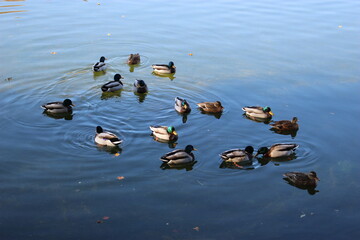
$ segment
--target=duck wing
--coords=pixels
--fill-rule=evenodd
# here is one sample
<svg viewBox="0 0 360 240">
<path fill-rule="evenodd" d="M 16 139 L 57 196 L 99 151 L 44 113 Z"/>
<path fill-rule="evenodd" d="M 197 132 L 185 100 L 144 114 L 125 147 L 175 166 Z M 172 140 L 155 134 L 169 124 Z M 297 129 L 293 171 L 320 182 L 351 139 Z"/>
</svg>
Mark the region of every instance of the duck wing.
<svg viewBox="0 0 360 240">
<path fill-rule="evenodd" d="M 289 151 L 294 150 L 300 146 L 296 144 L 283 144 L 279 143 L 281 144 L 276 144 L 272 146 L 271 147 L 269 151 L 269 152 L 274 151 Z"/>
<path fill-rule="evenodd" d="M 94 71 L 98 71 L 106 66 L 106 63 L 104 62 L 98 62 L 94 64 L 93 69 Z"/>
<path fill-rule="evenodd" d="M 255 113 L 259 114 L 264 113 L 263 108 L 260 106 L 245 106 L 247 107 L 243 107 L 242 110 L 248 113 Z"/>
<path fill-rule="evenodd" d="M 178 164 L 185 163 L 193 161 L 193 156 L 187 153 L 182 149 L 177 149 L 179 150 L 175 150 L 164 155 L 160 158 L 163 162 L 166 162 L 170 164 Z"/>
<path fill-rule="evenodd" d="M 149 127 L 152 132 L 165 135 L 168 134 L 167 127 L 165 126 L 151 126 Z"/>
<path fill-rule="evenodd" d="M 52 102 L 48 103 L 44 105 L 41 106 L 42 108 L 46 110 L 59 109 L 66 108 L 63 104 L 63 102 Z"/>
<path fill-rule="evenodd" d="M 111 81 L 105 84 L 101 87 L 102 91 L 105 91 L 103 92 L 110 90 L 108 89 L 122 87 L 123 85 L 124 84 L 120 81 Z"/>
<path fill-rule="evenodd" d="M 296 184 L 303 184 L 308 182 L 312 180 L 310 178 L 307 174 L 299 172 L 288 172 L 282 175 L 290 181 Z"/>
<path fill-rule="evenodd" d="M 168 65 L 164 64 L 153 64 L 152 67 L 154 70 L 169 70 L 170 69 Z"/>
<path fill-rule="evenodd" d="M 247 154 L 244 150 L 238 149 L 233 149 L 225 151 L 224 152 L 220 154 L 220 155 L 223 160 L 226 160 L 232 158 L 239 158 L 246 157 L 247 155 Z"/>
</svg>

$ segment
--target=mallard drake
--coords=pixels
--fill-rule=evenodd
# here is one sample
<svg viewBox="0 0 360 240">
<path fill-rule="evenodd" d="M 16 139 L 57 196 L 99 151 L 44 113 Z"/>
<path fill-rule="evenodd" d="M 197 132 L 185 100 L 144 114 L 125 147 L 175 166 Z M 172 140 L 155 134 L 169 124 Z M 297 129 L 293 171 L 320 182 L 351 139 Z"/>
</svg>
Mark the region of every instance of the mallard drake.
<svg viewBox="0 0 360 240">
<path fill-rule="evenodd" d="M 153 135 L 161 140 L 170 141 L 175 141 L 178 139 L 178 135 L 176 131 L 175 132 L 175 127 L 171 126 L 150 126 L 150 130 L 151 130 Z"/>
<path fill-rule="evenodd" d="M 194 162 L 195 158 L 193 152 L 192 154 L 193 149 L 195 151 L 198 149 L 195 149 L 192 145 L 188 145 L 184 148 L 186 149 L 178 149 L 168 153 L 164 155 L 160 158 L 163 162 L 168 164 L 169 165 L 178 165 L 190 163 Z"/>
<path fill-rule="evenodd" d="M 294 131 L 298 130 L 299 127 L 297 123 L 298 120 L 297 117 L 293 117 L 292 121 L 286 120 L 276 121 L 269 124 L 271 125 L 273 130 L 280 131 Z"/>
<path fill-rule="evenodd" d="M 252 146 L 248 146 L 244 149 L 246 150 L 236 149 L 234 149 L 228 150 L 220 154 L 220 156 L 224 162 L 231 162 L 235 163 L 246 162 L 251 161 L 253 157 L 254 148 Z"/>
<path fill-rule="evenodd" d="M 107 67 L 106 62 L 105 64 L 105 60 L 106 60 L 104 56 L 102 56 L 99 61 L 100 62 L 95 63 L 92 68 L 94 72 L 96 72 L 105 71 Z"/>
<path fill-rule="evenodd" d="M 179 112 L 180 113 L 189 113 L 191 110 L 189 103 L 184 99 L 180 98 L 181 97 L 176 97 L 175 100 L 175 110 Z"/>
<path fill-rule="evenodd" d="M 309 173 L 295 172 L 288 172 L 284 174 L 283 175 L 285 180 L 294 185 L 300 187 L 316 187 L 318 181 L 320 181 L 320 180 L 317 176 L 316 172 L 314 171 L 310 171 Z"/>
<path fill-rule="evenodd" d="M 245 106 L 247 107 L 243 107 L 242 110 L 245 111 L 246 116 L 253 118 L 263 119 L 267 119 L 271 118 L 273 114 L 270 107 L 266 106 L 267 107 L 253 106 Z"/>
<path fill-rule="evenodd" d="M 212 113 L 217 113 L 222 112 L 223 108 L 224 109 L 220 101 L 215 101 L 217 102 L 207 102 L 197 103 L 197 105 L 202 111 Z"/>
<path fill-rule="evenodd" d="M 50 113 L 56 114 L 61 113 L 71 113 L 72 111 L 72 106 L 74 106 L 74 105 L 70 99 L 66 99 L 62 102 L 52 102 L 42 105 L 41 108 L 43 108 L 45 112 Z"/>
<path fill-rule="evenodd" d="M 164 64 L 154 64 L 152 65 L 153 71 L 154 73 L 161 74 L 169 74 L 174 73 L 176 72 L 176 68 L 173 62 L 171 60 L 168 65 Z"/>
<path fill-rule="evenodd" d="M 111 147 L 119 145 L 119 144 L 123 142 L 113 133 L 109 132 L 105 132 L 101 126 L 97 126 L 96 129 L 95 142 L 100 145 L 111 146 Z"/>
<path fill-rule="evenodd" d="M 114 77 L 114 81 L 111 81 L 105 84 L 101 87 L 101 90 L 104 92 L 112 92 L 117 91 L 123 88 L 123 84 L 120 79 L 123 78 L 120 74 L 115 74 Z"/>
<path fill-rule="evenodd" d="M 263 154 L 264 157 L 276 158 L 281 157 L 286 157 L 294 153 L 295 149 L 297 149 L 299 145 L 295 144 L 279 143 L 280 144 L 275 144 L 270 147 L 270 149 L 266 147 L 263 147 L 259 148 L 255 156 L 255 157 L 260 154 Z"/>
<path fill-rule="evenodd" d="M 145 80 L 135 80 L 134 85 L 133 83 L 134 89 L 134 91 L 138 93 L 146 93 L 148 90 L 148 88 L 145 82 L 143 81 Z"/>
<path fill-rule="evenodd" d="M 139 53 L 135 54 L 130 54 L 128 59 L 127 63 L 131 65 L 139 64 L 140 62 L 140 57 Z"/>
</svg>

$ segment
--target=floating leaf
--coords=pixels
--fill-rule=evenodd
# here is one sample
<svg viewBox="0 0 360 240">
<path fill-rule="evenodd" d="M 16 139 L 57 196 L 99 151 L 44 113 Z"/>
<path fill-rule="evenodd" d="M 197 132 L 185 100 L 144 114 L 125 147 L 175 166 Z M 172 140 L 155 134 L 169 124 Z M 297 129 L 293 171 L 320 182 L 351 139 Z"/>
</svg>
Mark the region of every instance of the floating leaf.
<svg viewBox="0 0 360 240">
<path fill-rule="evenodd" d="M 197 226 L 193 228 L 193 230 L 198 231 L 201 229 Z"/>
<path fill-rule="evenodd" d="M 57 52 L 53 51 L 55 52 L 51 52 L 51 54 L 57 54 Z"/>
<path fill-rule="evenodd" d="M 109 34 L 108 32 L 107 36 L 111 36 L 110 32 Z"/>
<path fill-rule="evenodd" d="M 189 56 L 193 56 L 193 54 L 191 53 L 188 54 Z"/>
<path fill-rule="evenodd" d="M 117 178 L 118 180 L 122 180 L 126 177 L 122 176 L 118 176 Z"/>
<path fill-rule="evenodd" d="M 113 155 L 117 156 L 120 156 L 120 153 L 116 153 Z"/>
<path fill-rule="evenodd" d="M 105 216 L 101 219 L 106 220 L 107 220 L 111 217 Z"/>
<path fill-rule="evenodd" d="M 338 28 L 342 28 L 344 26 L 340 25 L 339 24 Z"/>
<path fill-rule="evenodd" d="M 98 225 L 99 224 L 104 222 L 101 220 L 97 220 Z"/>
</svg>

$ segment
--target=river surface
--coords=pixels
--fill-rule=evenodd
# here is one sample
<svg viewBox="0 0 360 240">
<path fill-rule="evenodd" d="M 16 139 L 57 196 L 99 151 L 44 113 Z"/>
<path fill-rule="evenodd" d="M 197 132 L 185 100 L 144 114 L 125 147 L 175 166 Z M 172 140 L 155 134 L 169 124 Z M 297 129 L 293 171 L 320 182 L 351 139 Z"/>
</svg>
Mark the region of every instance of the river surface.
<svg viewBox="0 0 360 240">
<path fill-rule="evenodd" d="M 359 132 L 360 104 L 360 1 L 337 1 L 327 0 L 284 1 L 257 0 L 253 1 L 189 1 L 91 1 L 19 1 L 0 1 L 0 110 L 1 141 L 0 148 L 0 239 L 286 239 L 358 239 L 360 235 Z M 219 156 L 225 149 L 269 146 L 280 142 L 300 144 L 292 158 L 267 161 L 255 158 L 250 167 L 224 166 Z M 273 120 L 289 120 L 297 116 L 300 128 L 295 134 L 285 135 L 271 131 L 267 123 L 253 121 L 243 116 L 242 106 L 270 106 L 274 114 Z M 195 147 L 196 164 L 181 168 L 163 167 L 159 157 L 175 149 L 183 149 L 189 143 Z M 310 172 L 317 171 L 320 182 L 315 190 L 299 189 L 283 180 L 282 174 L 289 171 Z M 150 134 L 149 125 L 174 125 L 180 137 L 175 144 L 156 142 Z M 93 142 L 97 125 L 116 133 L 124 142 L 117 148 L 100 147 Z M 61 101 L 69 97 L 75 105 L 72 115 L 52 116 L 44 113 L 40 106 L 48 102 Z M 112 94 L 102 94 L 100 87 L 117 73 L 123 76 L 124 90 Z M 225 111 L 220 115 L 201 114 L 195 103 L 218 100 L 222 102 Z M 152 74 L 151 64 L 173 61 L 177 71 L 174 75 L 160 76 Z M 193 109 L 185 119 L 174 110 L 174 99 L 178 96 L 187 99 Z M 145 95 L 135 95 L 131 86 L 135 79 L 144 79 L 150 91 Z M 104 55 L 108 66 L 106 73 L 94 74 L 90 67 Z M 129 53 L 141 53 L 141 63 L 136 66 L 126 65 Z"/>
</svg>

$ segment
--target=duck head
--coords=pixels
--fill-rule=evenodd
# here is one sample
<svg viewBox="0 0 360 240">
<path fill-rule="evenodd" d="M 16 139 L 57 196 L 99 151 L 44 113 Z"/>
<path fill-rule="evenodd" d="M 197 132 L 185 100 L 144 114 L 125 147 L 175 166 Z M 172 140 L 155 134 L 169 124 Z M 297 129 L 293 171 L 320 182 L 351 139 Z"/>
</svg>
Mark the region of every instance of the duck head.
<svg viewBox="0 0 360 240">
<path fill-rule="evenodd" d="M 177 135 L 177 131 L 176 133 L 175 128 L 176 127 L 170 126 L 167 128 L 167 132 L 170 134 Z"/>
<path fill-rule="evenodd" d="M 255 156 L 255 157 L 260 154 L 265 154 L 270 150 L 266 147 L 263 147 L 259 148 Z"/>
<path fill-rule="evenodd" d="M 106 60 L 104 56 L 102 56 L 99 61 L 102 62 L 104 62 Z"/>
<path fill-rule="evenodd" d="M 119 74 L 115 74 L 114 77 L 114 81 L 120 81 L 120 79 L 124 78 Z"/>
<path fill-rule="evenodd" d="M 309 177 L 313 178 L 314 179 L 316 180 L 314 181 L 320 181 L 320 180 L 317 176 L 317 175 L 315 171 L 311 171 L 309 174 Z"/>
<path fill-rule="evenodd" d="M 272 112 L 270 107 L 266 106 L 263 108 L 264 113 L 265 112 L 269 112 L 268 113 L 273 116 L 274 114 Z"/>
<path fill-rule="evenodd" d="M 252 154 L 254 152 L 254 148 L 251 146 L 247 146 L 245 149 L 246 152 L 250 154 Z"/>
<path fill-rule="evenodd" d="M 174 64 L 171 60 L 168 65 L 170 69 L 171 68 L 175 68 Z"/>
<path fill-rule="evenodd" d="M 75 106 L 70 99 L 66 99 L 63 101 L 63 105 L 66 107 L 73 106 Z"/>
<path fill-rule="evenodd" d="M 191 151 L 195 151 L 198 149 L 196 149 L 191 145 L 187 145 L 185 148 L 185 152 L 187 153 L 191 153 Z"/>
<path fill-rule="evenodd" d="M 96 129 L 96 131 L 98 134 L 103 132 L 103 130 L 101 126 L 97 126 Z"/>
</svg>

